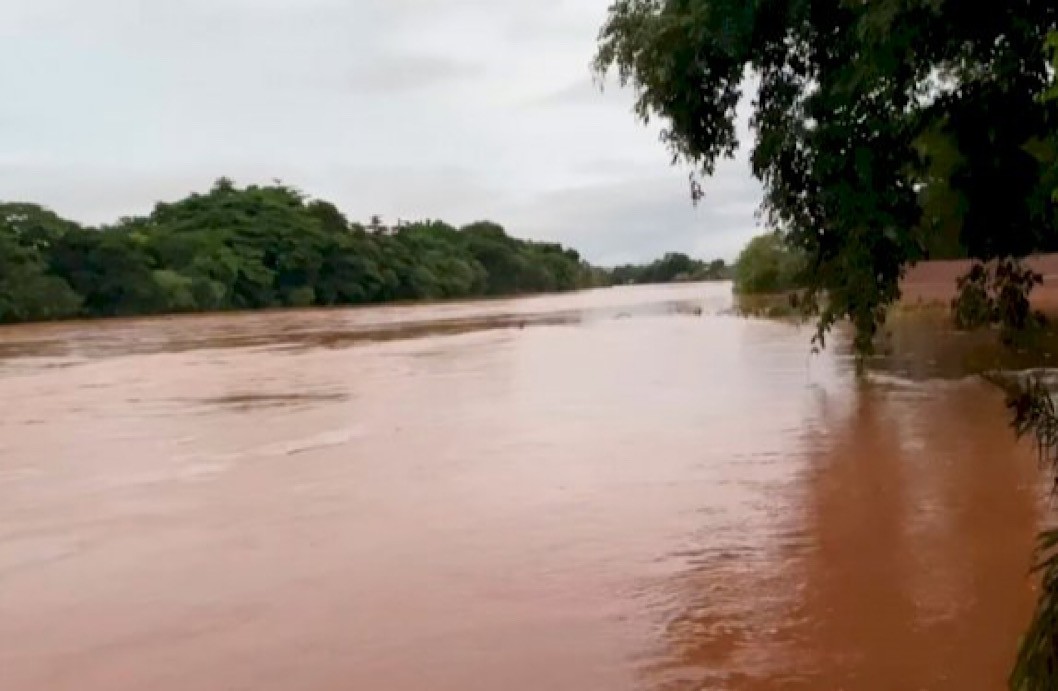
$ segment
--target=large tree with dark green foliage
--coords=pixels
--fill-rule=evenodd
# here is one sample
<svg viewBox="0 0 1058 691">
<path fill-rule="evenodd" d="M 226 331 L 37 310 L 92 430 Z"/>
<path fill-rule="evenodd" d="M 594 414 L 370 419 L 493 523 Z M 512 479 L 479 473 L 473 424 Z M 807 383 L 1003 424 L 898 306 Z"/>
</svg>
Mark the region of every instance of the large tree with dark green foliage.
<svg viewBox="0 0 1058 691">
<path fill-rule="evenodd" d="M 34 204 L 0 204 L 0 323 L 80 316 L 109 316 L 285 306 L 358 304 L 396 300 L 436 299 L 570 290 L 590 286 L 607 277 L 584 262 L 576 252 L 556 244 L 531 242 L 510 237 L 499 224 L 480 222 L 459 229 L 439 221 L 408 223 L 389 229 L 376 216 L 368 228 L 350 222 L 332 203 L 307 199 L 296 190 L 282 185 L 239 187 L 222 177 L 207 194 L 194 194 L 173 203 L 159 203 L 148 217 L 122 219 L 104 228 L 84 228 Z"/>
<path fill-rule="evenodd" d="M 855 324 L 857 352 L 869 353 L 887 306 L 899 297 L 899 280 L 907 265 L 929 257 L 960 255 L 985 260 L 1058 249 L 1055 193 L 1058 152 L 1058 100 L 1044 97 L 1055 70 L 1048 62 L 1048 38 L 1058 27 L 1058 4 L 1051 0 L 981 3 L 923 0 L 616 0 L 602 29 L 595 68 L 601 73 L 615 67 L 622 82 L 635 86 L 637 115 L 664 122 L 663 138 L 677 161 L 689 162 L 702 176 L 712 173 L 719 157 L 732 155 L 737 146 L 736 109 L 745 88 L 754 89 L 752 169 L 764 186 L 763 215 L 807 258 L 808 304 L 820 310 L 818 340 L 840 318 Z M 1011 680 L 1012 689 L 1058 689 L 1058 535 L 1051 533 L 1042 542 L 1050 551 L 1039 609 Z M 1024 402 L 1018 411 L 1022 429 L 1038 429 L 1054 415 L 1026 416 Z M 692 196 L 699 198 L 702 188 L 697 177 L 692 179 Z M 1058 449 L 1058 436 L 1045 435 L 1044 439 Z"/>
<path fill-rule="evenodd" d="M 81 307 L 81 298 L 62 277 L 49 274 L 48 259 L 55 243 L 76 226 L 33 204 L 0 204 L 0 320 L 21 321 L 60 318 L 75 315 Z"/>
<path fill-rule="evenodd" d="M 765 217 L 810 258 L 810 296 L 822 296 L 820 334 L 844 316 L 855 323 L 860 351 L 868 351 L 886 305 L 897 298 L 899 278 L 906 265 L 935 253 L 951 253 L 953 243 L 972 257 L 989 257 L 1058 248 L 1054 212 L 1046 172 L 1055 152 L 1045 145 L 1055 126 L 1056 107 L 1038 99 L 1049 81 L 1045 39 L 1058 20 L 1058 5 L 1051 0 L 987 3 L 916 0 L 845 1 L 838 0 L 616 0 L 602 29 L 596 67 L 601 73 L 614 66 L 621 80 L 636 87 L 638 116 L 663 120 L 663 137 L 676 159 L 688 162 L 704 175 L 712 172 L 719 157 L 732 155 L 738 145 L 734 114 L 745 87 L 754 83 L 752 167 L 765 186 Z"/>
</svg>

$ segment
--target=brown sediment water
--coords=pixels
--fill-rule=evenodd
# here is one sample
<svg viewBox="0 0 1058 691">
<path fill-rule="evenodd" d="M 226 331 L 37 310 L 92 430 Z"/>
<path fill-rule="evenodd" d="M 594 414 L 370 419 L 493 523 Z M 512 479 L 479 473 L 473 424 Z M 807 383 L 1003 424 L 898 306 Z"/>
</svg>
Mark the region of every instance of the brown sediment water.
<svg viewBox="0 0 1058 691">
<path fill-rule="evenodd" d="M 901 283 L 902 298 L 905 304 L 926 303 L 938 303 L 946 306 L 957 295 L 957 280 L 968 273 L 972 265 L 971 260 L 942 260 L 922 262 L 908 270 Z M 1052 315 L 1058 312 L 1058 254 L 1052 253 L 1028 256 L 1024 261 L 1025 265 L 1040 276 L 1042 283 L 1034 288 L 1031 296 L 1034 307 Z"/>
<path fill-rule="evenodd" d="M 346 690 L 878 689 L 1001 689 L 1035 598 L 1028 572 L 1033 538 L 1043 515 L 1041 481 L 1030 450 L 1012 439 L 999 392 L 963 372 L 957 340 L 915 322 L 863 380 L 857 378 L 842 335 L 821 355 L 809 355 L 810 327 L 730 316 L 729 285 L 686 285 L 614 289 L 514 301 L 218 315 L 11 327 L 0 330 L 0 690 L 9 691 Z"/>
</svg>

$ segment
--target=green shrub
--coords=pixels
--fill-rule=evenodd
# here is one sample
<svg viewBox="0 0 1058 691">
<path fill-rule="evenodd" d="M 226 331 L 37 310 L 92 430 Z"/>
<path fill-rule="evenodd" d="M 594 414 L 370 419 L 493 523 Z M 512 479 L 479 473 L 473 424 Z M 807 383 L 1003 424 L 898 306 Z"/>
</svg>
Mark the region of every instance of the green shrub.
<svg viewBox="0 0 1058 691">
<path fill-rule="evenodd" d="M 735 265 L 734 278 L 734 287 L 736 292 L 742 294 L 754 294 L 787 292 L 802 287 L 805 262 L 802 254 L 788 245 L 780 233 L 774 232 L 753 238 L 741 252 Z"/>
</svg>

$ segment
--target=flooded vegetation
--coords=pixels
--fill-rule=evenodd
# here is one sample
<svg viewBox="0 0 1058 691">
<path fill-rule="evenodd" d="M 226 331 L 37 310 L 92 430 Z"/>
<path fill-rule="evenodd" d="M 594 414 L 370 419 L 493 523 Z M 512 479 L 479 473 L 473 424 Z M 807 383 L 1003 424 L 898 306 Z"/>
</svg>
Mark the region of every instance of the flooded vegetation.
<svg viewBox="0 0 1058 691">
<path fill-rule="evenodd" d="M 887 344 L 859 379 L 846 332 L 822 354 L 809 355 L 810 325 L 735 317 L 728 283 L 616 288 L 535 298 L 415 306 L 212 315 L 7 327 L 0 331 L 0 687 L 19 690 L 356 689 L 732 689 L 995 689 L 1003 686 L 1036 597 L 1028 569 L 1048 490 L 1030 446 L 1013 440 L 998 389 L 968 374 L 994 361 L 988 344 L 917 314 L 892 324 Z"/>
</svg>

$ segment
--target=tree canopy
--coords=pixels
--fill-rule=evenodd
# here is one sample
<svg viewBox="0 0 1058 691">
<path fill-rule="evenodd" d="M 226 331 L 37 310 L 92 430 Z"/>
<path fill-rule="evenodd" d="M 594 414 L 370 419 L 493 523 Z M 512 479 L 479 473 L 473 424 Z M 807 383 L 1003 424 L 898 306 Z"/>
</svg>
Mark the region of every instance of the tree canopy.
<svg viewBox="0 0 1058 691">
<path fill-rule="evenodd" d="M 773 232 L 754 237 L 741 252 L 735 265 L 734 274 L 734 288 L 737 293 L 748 294 L 759 294 L 787 292 L 803 286 L 805 264 L 803 254 L 790 247 L 779 233 Z"/>
<path fill-rule="evenodd" d="M 1058 5 L 1051 0 L 989 3 L 944 2 L 940 0 L 882 0 L 867 2 L 836 0 L 616 0 L 602 29 L 595 65 L 599 73 L 615 68 L 622 82 L 635 86 L 637 114 L 643 119 L 660 118 L 664 124 L 663 139 L 674 155 L 708 176 L 721 156 L 731 156 L 737 147 L 736 108 L 744 91 L 754 91 L 752 169 L 764 185 L 765 218 L 809 258 L 809 297 L 825 295 L 818 336 L 844 316 L 856 325 L 860 352 L 868 352 L 885 307 L 899 296 L 899 278 L 908 264 L 932 256 L 962 253 L 982 259 L 1057 248 L 1054 181 L 1056 103 L 1041 100 L 1050 80 L 1046 39 L 1058 21 Z"/>
<path fill-rule="evenodd" d="M 577 252 L 557 244 L 526 241 L 509 236 L 499 224 L 481 221 L 458 229 L 440 221 L 424 221 L 388 227 L 376 216 L 367 228 L 349 221 L 331 202 L 310 199 L 284 185 L 238 187 L 222 177 L 209 192 L 158 205 L 145 217 L 125 218 L 102 228 L 85 228 L 35 204 L 0 203 L 0 323 L 80 316 L 113 316 L 205 310 L 372 303 L 393 300 L 435 299 L 572 290 L 608 281 L 608 274 L 588 265 Z"/>
</svg>

